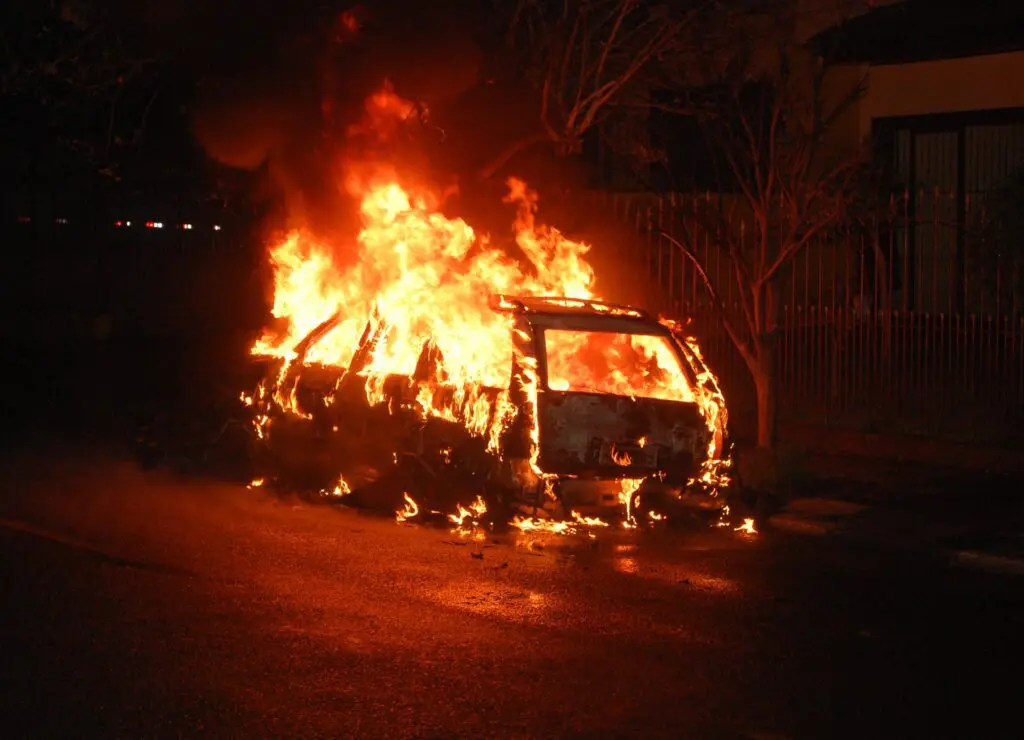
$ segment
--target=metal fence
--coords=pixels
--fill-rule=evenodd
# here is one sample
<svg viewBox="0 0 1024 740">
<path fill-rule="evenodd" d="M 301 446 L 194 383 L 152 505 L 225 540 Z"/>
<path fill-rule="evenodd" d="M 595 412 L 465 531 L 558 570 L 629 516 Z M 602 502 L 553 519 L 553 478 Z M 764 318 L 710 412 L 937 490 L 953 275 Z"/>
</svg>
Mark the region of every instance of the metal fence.
<svg viewBox="0 0 1024 740">
<path fill-rule="evenodd" d="M 822 424 L 866 431 L 889 431 L 1017 445 L 1024 437 L 1024 289 L 1024 233 L 1015 234 L 988 193 L 902 192 L 871 207 L 858 221 L 808 246 L 791 263 L 776 284 L 776 369 L 780 422 Z M 599 249 L 621 269 L 620 282 L 641 286 L 644 304 L 665 314 L 688 317 L 740 418 L 753 419 L 753 388 L 749 373 L 708 301 L 706 289 L 689 260 L 662 233 L 689 240 L 727 306 L 736 310 L 739 298 L 726 253 L 715 233 L 701 230 L 694 214 L 695 199 L 724 200 L 718 196 L 659 196 L 590 193 L 580 207 L 593 217 L 626 226 L 634 238 L 601 240 Z M 741 215 L 732 222 L 733 234 L 754 235 Z"/>
</svg>

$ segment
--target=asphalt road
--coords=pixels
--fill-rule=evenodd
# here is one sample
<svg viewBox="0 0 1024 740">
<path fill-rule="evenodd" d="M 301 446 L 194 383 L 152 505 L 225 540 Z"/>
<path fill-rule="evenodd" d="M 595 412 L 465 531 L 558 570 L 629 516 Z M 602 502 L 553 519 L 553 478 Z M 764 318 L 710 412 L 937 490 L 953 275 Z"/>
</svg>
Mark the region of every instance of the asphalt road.
<svg viewBox="0 0 1024 740">
<path fill-rule="evenodd" d="M 747 537 L 729 530 L 600 534 L 597 539 L 496 536 L 482 545 L 442 530 L 413 527 L 337 509 L 297 504 L 239 486 L 177 478 L 97 456 L 50 453 L 9 460 L 0 471 L 0 591 L 4 596 L 0 634 L 0 721 L 6 737 L 425 737 L 861 738 L 1018 737 L 1024 598 L 1019 579 L 959 569 L 928 557 L 778 533 Z"/>
</svg>

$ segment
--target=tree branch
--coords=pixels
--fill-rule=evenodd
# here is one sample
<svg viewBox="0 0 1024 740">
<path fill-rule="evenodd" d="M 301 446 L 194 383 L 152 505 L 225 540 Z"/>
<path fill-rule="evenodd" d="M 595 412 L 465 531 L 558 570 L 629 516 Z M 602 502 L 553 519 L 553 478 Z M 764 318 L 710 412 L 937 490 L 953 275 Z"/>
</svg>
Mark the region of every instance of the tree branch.
<svg viewBox="0 0 1024 740">
<path fill-rule="evenodd" d="M 510 145 L 479 170 L 477 179 L 484 180 L 492 178 L 498 171 L 519 154 L 529 148 L 538 144 L 553 141 L 548 134 L 538 135 L 520 139 Z"/>
<path fill-rule="evenodd" d="M 609 53 L 615 45 L 615 41 L 622 24 L 626 16 L 634 5 L 634 0 L 620 0 L 619 9 L 607 39 L 604 43 L 602 51 L 594 75 L 595 84 L 600 84 Z"/>
<path fill-rule="evenodd" d="M 768 270 L 761 275 L 756 282 L 761 285 L 767 284 L 783 265 L 792 258 L 814 237 L 835 221 L 837 214 L 833 211 L 831 214 L 823 218 L 816 224 L 808 228 L 800 238 L 790 241 L 780 252 Z"/>
<path fill-rule="evenodd" d="M 681 251 L 683 255 L 687 257 L 702 280 L 713 305 L 718 313 L 723 326 L 746 363 L 754 363 L 755 359 L 750 349 L 736 330 L 728 314 L 727 308 L 721 300 L 711 280 L 700 261 L 687 247 L 668 233 L 661 231 L 661 236 L 667 240 Z"/>
</svg>

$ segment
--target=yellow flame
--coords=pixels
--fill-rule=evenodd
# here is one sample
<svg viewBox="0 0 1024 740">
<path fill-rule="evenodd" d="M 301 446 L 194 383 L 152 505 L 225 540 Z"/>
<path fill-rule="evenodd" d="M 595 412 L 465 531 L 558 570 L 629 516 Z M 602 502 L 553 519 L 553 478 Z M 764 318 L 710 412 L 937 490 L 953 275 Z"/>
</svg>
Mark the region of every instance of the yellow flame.
<svg viewBox="0 0 1024 740">
<path fill-rule="evenodd" d="M 631 479 L 626 478 L 619 481 L 620 489 L 618 496 L 619 502 L 624 506 L 626 517 L 623 523 L 623 528 L 635 528 L 637 523 L 634 516 L 633 507 L 636 501 L 635 494 L 642 484 L 644 479 L 641 478 Z"/>
<path fill-rule="evenodd" d="M 460 533 L 473 532 L 479 525 L 479 520 L 487 511 L 486 503 L 479 494 L 467 509 L 461 503 L 457 505 L 456 513 L 448 515 L 449 520 L 455 525 L 453 531 Z"/>
<path fill-rule="evenodd" d="M 324 494 L 335 497 L 342 497 L 351 493 L 351 489 L 349 485 L 345 480 L 343 476 L 339 476 L 338 480 L 334 487 L 331 491 L 324 491 Z"/>
<path fill-rule="evenodd" d="M 396 522 L 401 523 L 409 519 L 416 517 L 419 513 L 419 508 L 417 504 L 407 492 L 403 494 L 405 506 L 395 512 Z"/>
<path fill-rule="evenodd" d="M 619 452 L 613 443 L 610 450 L 610 456 L 615 464 L 621 466 L 627 466 L 631 465 L 633 461 L 631 456 L 626 452 Z"/>
<path fill-rule="evenodd" d="M 275 379 L 239 399 L 254 409 L 253 422 L 257 436 L 266 440 L 276 411 L 311 418 L 298 404 L 299 364 L 324 364 L 348 370 L 358 377 L 370 405 L 388 403 L 384 381 L 391 376 L 412 377 L 427 357 L 430 377 L 419 384 L 414 406 L 418 415 L 449 420 L 487 441 L 487 449 L 500 455 L 502 432 L 522 413 L 529 439 L 529 463 L 532 474 L 550 490 L 551 478 L 539 466 L 539 430 L 536 406 L 539 382 L 536 357 L 510 311 L 494 311 L 487 298 L 495 294 L 562 296 L 555 304 L 637 319 L 637 310 L 596 304 L 595 273 L 586 258 L 591 246 L 564 237 L 558 230 L 536 223 L 538 195 L 519 179 L 509 179 L 505 203 L 515 206 L 514 239 L 520 259 L 493 244 L 461 218 L 450 218 L 441 211 L 441 196 L 424 189 L 407 188 L 383 168 L 376 173 L 350 171 L 345 184 L 359 199 L 360 230 L 350 245 L 326 243 L 301 225 L 278 237 L 269 252 L 274 271 L 273 315 L 277 321 L 252 347 L 252 353 L 282 360 Z M 696 383 L 680 367 L 672 344 L 659 336 L 552 331 L 544 340 L 551 388 L 600 387 L 610 393 L 697 402 L 710 432 L 707 458 L 694 480 L 715 489 L 728 482 L 729 461 L 725 452 L 726 408 L 718 383 L 702 358 L 697 342 L 673 321 L 661 321 L 674 334 Z M 367 100 L 366 120 L 355 129 L 385 139 L 403 125 L 413 106 L 386 87 Z M 337 316 L 337 324 L 299 357 L 299 342 L 328 318 Z M 634 489 L 623 494 L 628 526 L 635 526 L 631 496 L 640 482 L 628 482 Z M 630 454 L 615 454 L 617 464 L 632 465 Z M 522 390 L 527 403 L 512 400 L 512 391 Z M 642 449 L 650 441 L 642 436 L 637 442 Z M 358 352 L 361 365 L 352 368 Z M 522 374 L 513 380 L 513 366 Z"/>
<path fill-rule="evenodd" d="M 745 518 L 740 526 L 734 529 L 735 531 L 750 535 L 754 535 L 758 533 L 755 524 L 755 520 L 751 518 Z"/>
<path fill-rule="evenodd" d="M 598 517 L 587 517 L 575 511 L 570 511 L 570 520 L 551 520 L 535 518 L 517 517 L 512 521 L 512 525 L 524 533 L 547 533 L 561 535 L 567 535 L 589 530 L 595 528 L 607 528 L 609 524 Z"/>
</svg>

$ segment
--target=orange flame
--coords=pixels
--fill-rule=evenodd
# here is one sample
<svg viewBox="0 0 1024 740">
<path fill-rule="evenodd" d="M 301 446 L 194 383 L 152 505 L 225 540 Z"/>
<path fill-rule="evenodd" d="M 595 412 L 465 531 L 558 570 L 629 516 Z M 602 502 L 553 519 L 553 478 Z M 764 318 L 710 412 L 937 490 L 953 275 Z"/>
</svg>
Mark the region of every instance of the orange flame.
<svg viewBox="0 0 1024 740">
<path fill-rule="evenodd" d="M 332 491 L 324 491 L 325 495 L 336 497 L 342 497 L 351 493 L 351 489 L 349 485 L 345 480 L 343 476 L 339 476 L 338 480 Z"/>
<path fill-rule="evenodd" d="M 735 528 L 735 531 L 750 535 L 754 535 L 759 532 L 756 528 L 754 519 L 750 518 L 744 518 L 743 522 L 739 527 Z"/>
<path fill-rule="evenodd" d="M 269 250 L 274 272 L 273 316 L 279 321 L 254 344 L 252 354 L 283 359 L 276 381 L 240 398 L 242 404 L 253 407 L 256 434 L 264 439 L 272 421 L 271 406 L 299 415 L 293 364 L 299 356 L 300 342 L 326 320 L 337 316 L 337 325 L 306 349 L 301 362 L 350 368 L 360 346 L 370 352 L 352 372 L 361 377 L 369 403 L 383 402 L 385 378 L 414 375 L 426 352 L 436 359 L 437 380 L 455 393 L 437 394 L 424 382 L 417 399 L 419 413 L 461 423 L 470 433 L 487 439 L 489 451 L 499 452 L 500 435 L 519 411 L 510 396 L 514 357 L 527 398 L 536 401 L 539 382 L 536 359 L 518 347 L 513 315 L 493 310 L 488 299 L 495 294 L 565 296 L 565 304 L 596 298 L 594 270 L 586 259 L 590 247 L 536 221 L 538 196 L 520 179 L 510 178 L 504 202 L 515 206 L 514 247 L 498 248 L 463 220 L 442 214 L 440 197 L 430 191 L 403 187 L 396 176 L 358 166 L 346 174 L 345 187 L 360 198 L 361 228 L 351 245 L 326 244 L 303 227 L 286 232 Z M 706 368 L 696 342 L 672 322 L 662 321 L 680 339 L 687 362 L 698 376 L 694 385 L 675 360 L 673 344 L 658 336 L 546 330 L 547 383 L 554 389 L 582 388 L 623 395 L 697 402 L 712 433 L 708 459 L 694 480 L 714 487 L 727 480 L 728 462 L 724 455 L 725 405 L 715 376 Z M 384 143 L 424 111 L 386 86 L 366 100 L 364 121 L 348 133 Z M 550 483 L 538 464 L 539 432 L 535 415 L 529 421 L 531 475 Z M 632 510 L 640 479 L 623 481 L 620 499 L 627 509 L 626 527 L 637 526 Z M 450 515 L 456 528 L 475 521 L 487 510 L 474 504 Z M 395 514 L 399 522 L 416 515 L 418 507 L 406 493 L 406 507 Z M 615 451 L 612 456 L 619 465 L 632 465 L 631 455 Z M 355 259 L 337 260 L 337 247 L 346 246 Z M 340 478 L 333 495 L 348 494 L 348 484 Z M 604 308 L 637 317 L 636 311 Z M 367 346 L 362 340 L 366 335 L 376 339 Z M 581 526 L 579 517 L 566 526 Z"/>
<path fill-rule="evenodd" d="M 628 466 L 632 464 L 632 456 L 627 452 L 620 452 L 613 443 L 610 452 L 610 456 L 615 464 L 621 466 Z"/>
<path fill-rule="evenodd" d="M 408 493 L 404 493 L 403 496 L 405 502 L 405 506 L 395 512 L 396 522 L 401 523 L 409 519 L 416 517 L 419 513 L 419 508 L 417 504 Z"/>
<path fill-rule="evenodd" d="M 598 517 L 589 517 L 582 515 L 578 512 L 572 511 L 570 520 L 553 520 L 534 518 L 517 517 L 512 521 L 512 525 L 524 533 L 540 532 L 563 535 L 575 534 L 581 531 L 585 531 L 595 528 L 602 528 L 609 527 L 608 523 Z"/>
<path fill-rule="evenodd" d="M 507 387 L 513 350 L 511 318 L 489 308 L 488 295 L 508 291 L 589 297 L 594 273 L 582 258 L 589 246 L 565 239 L 558 231 L 533 228 L 533 204 L 520 181 L 510 180 L 511 196 L 519 206 L 517 244 L 534 262 L 526 266 L 492 247 L 461 219 L 449 219 L 438 212 L 428 196 L 411 196 L 394 182 L 378 184 L 367 193 L 361 205 L 365 226 L 357 238 L 359 251 L 357 263 L 345 270 L 338 267 L 328 246 L 299 231 L 292 231 L 270 252 L 275 271 L 273 316 L 287 320 L 287 331 L 282 334 L 267 333 L 256 343 L 252 353 L 290 358 L 297 343 L 323 321 L 339 311 L 343 318 L 339 326 L 313 347 L 306 361 L 348 366 L 370 316 L 388 337 L 378 348 L 365 371 L 367 375 L 412 374 L 425 343 L 432 343 L 443 358 L 445 372 L 453 386 L 476 383 L 492 387 Z"/>
<path fill-rule="evenodd" d="M 633 510 L 633 508 L 637 500 L 635 494 L 643 483 L 643 479 L 622 479 L 620 482 L 619 502 L 624 506 L 626 514 L 626 518 L 623 522 L 623 528 L 635 528 L 637 525 Z"/>
<path fill-rule="evenodd" d="M 449 520 L 455 525 L 453 529 L 454 532 L 464 534 L 473 532 L 478 528 L 480 519 L 487 511 L 487 507 L 485 502 L 481 496 L 477 496 L 473 503 L 467 508 L 460 504 L 457 505 L 456 513 L 448 515 Z"/>
</svg>

